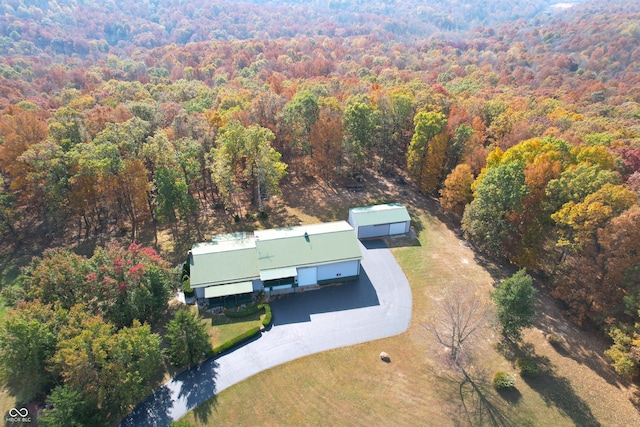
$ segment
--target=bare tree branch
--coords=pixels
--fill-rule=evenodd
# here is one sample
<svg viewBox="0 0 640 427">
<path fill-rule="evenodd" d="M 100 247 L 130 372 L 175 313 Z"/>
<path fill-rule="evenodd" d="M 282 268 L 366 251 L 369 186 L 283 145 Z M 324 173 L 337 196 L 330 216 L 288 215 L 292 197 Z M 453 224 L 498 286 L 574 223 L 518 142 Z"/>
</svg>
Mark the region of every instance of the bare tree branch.
<svg viewBox="0 0 640 427">
<path fill-rule="evenodd" d="M 437 342 L 446 348 L 449 353 L 449 361 L 461 368 L 465 365 L 467 359 L 473 352 L 475 342 L 485 335 L 493 313 L 485 301 L 471 286 L 458 283 L 454 283 L 446 289 L 437 303 L 428 321 L 422 325 L 428 332 L 434 336 Z"/>
</svg>

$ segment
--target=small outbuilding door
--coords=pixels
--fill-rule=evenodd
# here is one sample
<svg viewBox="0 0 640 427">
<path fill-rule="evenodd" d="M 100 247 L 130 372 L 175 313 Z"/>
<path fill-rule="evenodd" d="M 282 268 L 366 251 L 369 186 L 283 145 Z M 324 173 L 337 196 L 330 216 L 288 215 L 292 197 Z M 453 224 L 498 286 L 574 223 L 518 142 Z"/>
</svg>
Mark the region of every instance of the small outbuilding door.
<svg viewBox="0 0 640 427">
<path fill-rule="evenodd" d="M 405 222 L 401 222 L 399 223 L 394 223 L 390 224 L 389 229 L 389 234 L 391 235 L 400 234 L 404 234 L 406 230 L 406 224 Z"/>
<path fill-rule="evenodd" d="M 387 235 L 389 232 L 389 224 L 382 224 L 378 225 L 374 225 L 362 226 L 358 227 L 358 238 L 367 238 L 383 236 Z"/>
</svg>

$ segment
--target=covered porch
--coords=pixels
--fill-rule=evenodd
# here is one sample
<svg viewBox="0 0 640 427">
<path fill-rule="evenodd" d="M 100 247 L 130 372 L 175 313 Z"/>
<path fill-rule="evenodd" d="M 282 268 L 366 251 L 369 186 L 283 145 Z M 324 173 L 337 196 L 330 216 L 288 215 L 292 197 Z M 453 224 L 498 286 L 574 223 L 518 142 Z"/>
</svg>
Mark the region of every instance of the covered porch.
<svg viewBox="0 0 640 427">
<path fill-rule="evenodd" d="M 253 300 L 254 287 L 252 281 L 247 281 L 229 284 L 210 286 L 204 289 L 204 299 L 209 307 L 219 307 L 231 309 L 241 305 L 251 303 Z"/>
</svg>

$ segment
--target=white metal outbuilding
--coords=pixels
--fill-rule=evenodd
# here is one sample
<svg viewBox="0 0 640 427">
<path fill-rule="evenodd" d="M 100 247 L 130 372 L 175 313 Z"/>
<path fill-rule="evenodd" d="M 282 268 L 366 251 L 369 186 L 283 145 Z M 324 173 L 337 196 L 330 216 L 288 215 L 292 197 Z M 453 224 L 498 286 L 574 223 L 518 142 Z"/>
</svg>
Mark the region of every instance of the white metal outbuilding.
<svg viewBox="0 0 640 427">
<path fill-rule="evenodd" d="M 350 208 L 348 221 L 355 230 L 357 237 L 361 239 L 405 234 L 409 232 L 410 228 L 410 217 L 406 208 L 400 204 L 386 204 L 364 207 Z"/>
</svg>

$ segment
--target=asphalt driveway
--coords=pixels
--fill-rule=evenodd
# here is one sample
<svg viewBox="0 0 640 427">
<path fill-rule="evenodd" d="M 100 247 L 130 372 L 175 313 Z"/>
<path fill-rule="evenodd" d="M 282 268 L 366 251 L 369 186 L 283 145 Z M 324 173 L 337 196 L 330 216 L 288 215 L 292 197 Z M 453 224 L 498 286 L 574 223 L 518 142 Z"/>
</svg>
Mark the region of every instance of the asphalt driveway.
<svg viewBox="0 0 640 427">
<path fill-rule="evenodd" d="M 318 290 L 283 296 L 271 303 L 274 322 L 272 328 L 252 341 L 233 351 L 211 359 L 181 374 L 159 388 L 135 409 L 121 422 L 120 426 L 166 426 L 217 393 L 257 373 L 283 363 L 318 352 L 400 334 L 408 328 L 411 316 L 412 298 L 409 283 L 392 254 L 381 240 L 361 242 L 363 256 L 360 280 L 339 286 L 328 286 Z"/>
</svg>

